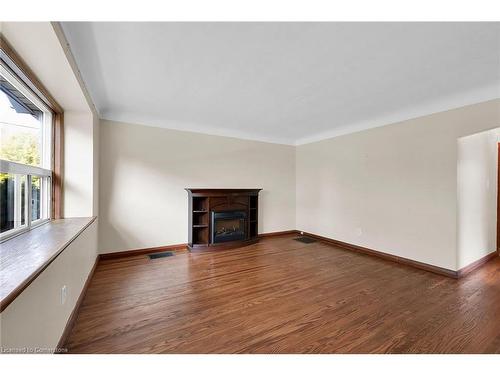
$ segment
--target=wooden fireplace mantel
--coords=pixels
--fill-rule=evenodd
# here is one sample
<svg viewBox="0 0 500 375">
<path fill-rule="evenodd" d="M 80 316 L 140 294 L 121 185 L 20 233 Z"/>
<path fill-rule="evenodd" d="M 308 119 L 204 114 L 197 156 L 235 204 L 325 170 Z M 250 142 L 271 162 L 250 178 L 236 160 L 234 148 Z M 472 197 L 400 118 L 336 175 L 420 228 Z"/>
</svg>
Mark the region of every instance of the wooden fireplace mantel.
<svg viewBox="0 0 500 375">
<path fill-rule="evenodd" d="M 257 188 L 251 189 L 231 189 L 223 188 L 219 189 L 211 188 L 186 188 L 188 195 L 188 229 L 189 233 L 188 246 L 190 250 L 224 249 L 245 246 L 258 241 L 258 199 L 259 193 L 262 189 Z M 246 234 L 244 240 L 233 241 L 222 243 L 211 243 L 211 232 L 212 230 L 210 217 L 212 212 L 226 212 L 228 211 L 242 211 L 246 213 L 246 226 L 245 230 Z"/>
</svg>

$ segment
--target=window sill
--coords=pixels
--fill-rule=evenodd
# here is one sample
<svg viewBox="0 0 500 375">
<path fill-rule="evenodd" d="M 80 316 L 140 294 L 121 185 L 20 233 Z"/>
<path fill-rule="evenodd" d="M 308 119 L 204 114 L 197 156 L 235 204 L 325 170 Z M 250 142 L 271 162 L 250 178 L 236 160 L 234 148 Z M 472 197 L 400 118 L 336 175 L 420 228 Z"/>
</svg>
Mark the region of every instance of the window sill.
<svg viewBox="0 0 500 375">
<path fill-rule="evenodd" d="M 13 229 L 3 233 L 2 234 L 3 236 L 6 232 L 6 235 L 4 237 L 0 237 L 0 245 L 5 242 L 14 238 L 30 231 L 40 226 L 45 224 L 50 223 L 50 219 L 42 219 L 35 222 L 33 222 L 30 227 L 25 226 L 18 228 Z"/>
<path fill-rule="evenodd" d="M 68 246 L 77 237 L 91 224 L 95 221 L 96 217 L 87 217 L 83 218 L 72 218 L 55 220 L 35 228 L 10 239 L 0 244 L 0 313 L 55 260 Z"/>
</svg>

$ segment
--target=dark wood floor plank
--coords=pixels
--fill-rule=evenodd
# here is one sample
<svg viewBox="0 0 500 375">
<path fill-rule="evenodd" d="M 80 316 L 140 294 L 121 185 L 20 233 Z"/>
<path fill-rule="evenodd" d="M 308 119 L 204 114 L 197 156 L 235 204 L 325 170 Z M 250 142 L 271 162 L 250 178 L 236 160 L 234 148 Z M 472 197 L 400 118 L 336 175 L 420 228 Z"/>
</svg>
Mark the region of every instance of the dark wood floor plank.
<svg viewBox="0 0 500 375">
<path fill-rule="evenodd" d="M 143 256 L 101 261 L 94 275 L 67 343 L 69 351 L 75 353 L 463 353 L 500 352 L 500 259 L 495 259 L 463 279 L 456 280 L 362 254 L 352 253 L 320 242 L 305 244 L 293 240 L 294 235 L 262 239 L 259 243 L 244 248 L 215 252 L 200 253 L 178 252 L 175 256 L 153 260 Z"/>
</svg>

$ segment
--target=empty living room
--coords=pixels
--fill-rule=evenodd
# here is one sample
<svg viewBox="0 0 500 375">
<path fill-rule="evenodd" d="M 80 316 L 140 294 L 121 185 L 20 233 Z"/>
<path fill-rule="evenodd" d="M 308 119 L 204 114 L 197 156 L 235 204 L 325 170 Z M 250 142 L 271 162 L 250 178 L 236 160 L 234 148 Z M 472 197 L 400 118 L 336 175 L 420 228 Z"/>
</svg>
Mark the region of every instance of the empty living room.
<svg viewBox="0 0 500 375">
<path fill-rule="evenodd" d="M 230 6 L 226 15 L 207 15 L 186 5 L 177 20 L 148 0 L 116 15 L 111 4 L 53 8 L 37 3 L 26 18 L 21 3 L 0 19 L 0 71 L 0 360 L 5 370 L 36 366 L 66 373 L 73 369 L 133 373 L 163 369 L 220 373 L 267 371 L 321 371 L 333 365 L 344 371 L 429 371 L 438 369 L 420 367 L 442 359 L 440 370 L 467 374 L 484 364 L 491 368 L 500 366 L 500 22 L 489 17 L 426 19 L 379 13 L 379 19 L 360 17 L 309 17 L 307 12 L 279 18 L 269 7 L 243 16 Z"/>
</svg>

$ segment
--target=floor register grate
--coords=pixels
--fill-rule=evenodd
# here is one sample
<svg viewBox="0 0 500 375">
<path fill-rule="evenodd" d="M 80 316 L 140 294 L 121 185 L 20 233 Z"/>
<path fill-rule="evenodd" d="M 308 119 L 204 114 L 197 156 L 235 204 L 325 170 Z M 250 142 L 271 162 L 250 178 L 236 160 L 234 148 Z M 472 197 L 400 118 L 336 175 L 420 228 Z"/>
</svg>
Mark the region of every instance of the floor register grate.
<svg viewBox="0 0 500 375">
<path fill-rule="evenodd" d="M 301 237 L 295 238 L 295 240 L 303 243 L 308 244 L 317 242 L 317 240 L 313 238 L 304 236 L 305 237 Z"/>
<path fill-rule="evenodd" d="M 152 261 L 152 259 L 156 259 L 166 257 L 174 256 L 174 253 L 169 251 L 167 252 L 162 252 L 158 253 L 148 254 L 148 256 Z"/>
</svg>

